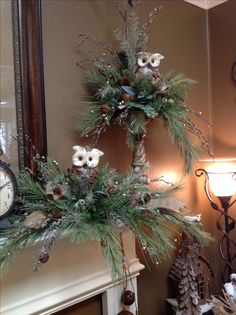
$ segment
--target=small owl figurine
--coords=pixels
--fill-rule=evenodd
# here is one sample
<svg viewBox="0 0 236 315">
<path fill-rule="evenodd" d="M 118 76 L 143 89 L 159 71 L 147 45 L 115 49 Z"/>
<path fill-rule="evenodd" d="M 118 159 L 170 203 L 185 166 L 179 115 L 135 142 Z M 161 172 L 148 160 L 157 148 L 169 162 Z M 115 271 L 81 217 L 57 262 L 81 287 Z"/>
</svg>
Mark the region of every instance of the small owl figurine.
<svg viewBox="0 0 236 315">
<path fill-rule="evenodd" d="M 92 149 L 85 149 L 87 148 L 80 146 L 76 145 L 72 147 L 73 151 L 72 160 L 73 165 L 71 171 L 72 174 L 77 175 L 83 177 L 86 181 L 88 185 L 92 185 L 96 177 L 97 173 L 97 166 L 99 162 L 100 156 L 104 155 L 104 153 L 103 152 L 99 150 L 94 148 Z"/>
<path fill-rule="evenodd" d="M 164 56 L 158 53 L 140 52 L 138 54 L 138 58 L 137 62 L 139 67 L 138 66 L 137 75 L 139 77 L 141 77 L 145 75 L 150 74 L 152 75 L 152 82 L 154 85 L 158 83 L 160 75 L 158 68 L 159 65 L 161 60 L 164 59 Z"/>
</svg>

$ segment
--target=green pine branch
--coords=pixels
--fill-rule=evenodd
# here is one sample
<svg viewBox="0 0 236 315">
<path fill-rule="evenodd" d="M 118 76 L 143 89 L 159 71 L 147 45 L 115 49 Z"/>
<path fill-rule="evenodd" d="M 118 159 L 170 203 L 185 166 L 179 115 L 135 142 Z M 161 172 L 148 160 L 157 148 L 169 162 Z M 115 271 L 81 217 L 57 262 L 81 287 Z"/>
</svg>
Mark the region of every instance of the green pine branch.
<svg viewBox="0 0 236 315">
<path fill-rule="evenodd" d="M 184 165 L 185 173 L 190 173 L 192 169 L 193 163 L 199 156 L 200 150 L 199 146 L 195 143 L 186 130 L 185 127 L 186 112 L 184 108 L 180 106 L 174 106 L 170 107 L 161 109 L 161 114 L 166 124 L 166 126 L 172 138 L 177 145 L 184 159 Z"/>
<path fill-rule="evenodd" d="M 85 136 L 90 134 L 95 130 L 101 126 L 102 128 L 103 124 L 103 118 L 100 109 L 100 104 L 95 102 L 88 102 L 84 103 L 88 108 L 85 112 L 79 113 L 80 117 L 80 119 L 76 127 L 80 131 L 82 136 Z"/>
<path fill-rule="evenodd" d="M 31 174 L 27 171 L 22 171 L 18 179 L 18 184 L 20 196 L 23 196 L 20 198 L 27 198 L 28 200 L 35 201 L 44 201 L 46 198 L 44 189 L 41 184 L 37 181 L 34 180 Z"/>
<path fill-rule="evenodd" d="M 6 272 L 10 264 L 16 257 L 20 253 L 27 247 L 28 247 L 34 244 L 39 239 L 41 235 L 41 231 L 39 230 L 27 231 L 29 230 L 22 231 L 15 229 L 15 233 L 10 236 L 7 238 L 2 237 L 0 244 L 0 270 Z"/>
<path fill-rule="evenodd" d="M 153 183 L 157 184 L 157 188 L 156 186 L 155 189 L 152 190 L 151 195 L 152 199 L 166 198 L 181 190 L 182 190 L 183 186 L 181 182 L 182 181 L 180 181 L 176 183 L 171 183 L 167 182 L 160 177 L 152 180 L 150 181 Z"/>
<path fill-rule="evenodd" d="M 96 224 L 94 227 L 94 234 L 96 239 L 102 246 L 104 254 L 105 257 L 111 270 L 113 279 L 119 279 L 124 277 L 124 275 L 122 263 L 122 251 L 120 239 L 120 233 L 118 229 L 112 226 L 101 224 Z"/>
<path fill-rule="evenodd" d="M 162 224 L 161 220 L 156 218 L 152 216 L 149 217 L 144 215 L 137 215 L 132 218 L 131 223 L 131 228 L 135 234 L 141 245 L 144 251 L 148 251 L 147 252 L 154 263 L 158 263 L 165 259 L 169 258 L 170 252 L 174 249 L 173 243 L 170 238 L 170 230 L 166 228 L 166 226 Z"/>
<path fill-rule="evenodd" d="M 128 127 L 130 131 L 134 135 L 145 134 L 146 132 L 146 125 L 147 121 L 145 115 L 142 111 L 132 110 L 132 112 L 130 114 L 130 122 Z"/>
<path fill-rule="evenodd" d="M 200 243 L 205 244 L 210 240 L 210 236 L 204 232 L 200 223 L 188 220 L 185 212 L 176 212 L 163 208 L 156 209 L 149 201 L 154 198 L 162 198 L 179 189 L 181 185 L 173 185 L 163 184 L 161 178 L 153 180 L 161 185 L 152 191 L 147 185 L 140 184 L 139 175 L 131 173 L 126 176 L 118 174 L 115 170 L 111 169 L 106 165 L 101 167 L 93 184 L 88 187 L 81 176 L 77 176 L 61 170 L 58 165 L 53 162 L 55 169 L 50 169 L 50 177 L 48 168 L 53 160 L 49 159 L 41 170 L 46 173 L 44 177 L 57 188 L 62 187 L 64 180 L 68 186 L 57 199 L 46 195 L 47 182 L 43 186 L 33 179 L 29 173 L 24 172 L 20 175 L 21 185 L 21 202 L 19 215 L 12 215 L 13 227 L 4 230 L 1 234 L 1 269 L 6 267 L 19 251 L 39 241 L 42 246 L 36 256 L 35 268 L 37 269 L 40 263 L 40 254 L 50 249 L 56 238 L 67 236 L 75 243 L 82 244 L 88 241 L 96 240 L 101 244 L 106 258 L 111 269 L 114 279 L 122 276 L 122 252 L 120 240 L 121 229 L 125 227 L 131 230 L 142 245 L 146 249 L 153 261 L 158 262 L 168 257 L 173 247 L 172 230 L 170 226 L 174 225 L 197 239 Z M 25 226 L 26 219 L 30 213 L 40 211 L 45 214 L 46 223 L 37 222 L 37 227 L 29 227 Z"/>
<path fill-rule="evenodd" d="M 183 74 L 182 73 L 174 74 L 171 72 L 169 72 L 165 74 L 161 74 L 160 78 L 161 82 L 163 82 L 168 86 L 168 90 L 167 94 L 169 98 L 173 99 L 176 102 L 181 104 L 185 101 L 194 84 L 196 84 L 196 81 L 191 79 L 187 77 Z"/>
<path fill-rule="evenodd" d="M 200 222 L 196 221 L 191 221 L 187 218 L 185 217 L 190 214 L 185 212 L 181 212 L 174 211 L 170 209 L 164 208 L 158 208 L 158 209 L 164 219 L 175 224 L 177 228 L 181 230 L 187 234 L 195 238 L 198 242 L 204 246 L 208 245 L 213 239 L 211 235 L 208 232 L 204 231 L 203 226 Z M 193 212 L 190 216 L 194 216 Z"/>
</svg>

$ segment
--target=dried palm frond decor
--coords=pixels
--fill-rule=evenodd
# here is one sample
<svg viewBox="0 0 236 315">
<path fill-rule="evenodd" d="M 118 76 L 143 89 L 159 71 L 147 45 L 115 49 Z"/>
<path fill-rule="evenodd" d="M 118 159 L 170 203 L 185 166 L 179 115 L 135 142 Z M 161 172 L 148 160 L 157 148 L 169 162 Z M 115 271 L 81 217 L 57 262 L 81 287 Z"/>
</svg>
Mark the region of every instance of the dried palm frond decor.
<svg viewBox="0 0 236 315">
<path fill-rule="evenodd" d="M 101 47 L 112 56 L 113 62 L 107 62 L 104 57 L 94 57 L 95 70 L 88 74 L 88 82 L 93 89 L 92 101 L 86 104 L 87 109 L 78 125 L 83 135 L 92 135 L 95 141 L 110 125 L 117 124 L 123 126 L 127 133 L 127 141 L 133 152 L 132 168 L 129 174 L 121 175 L 107 165 L 97 168 L 99 158 L 103 153 L 99 150 L 75 146 L 72 160 L 73 166 L 68 170 L 62 170 L 57 162 L 50 158 L 35 156 L 38 171 L 36 175 L 26 170 L 19 175 L 20 194 L 18 200 L 18 211 L 11 217 L 12 227 L 2 230 L 0 235 L 5 239 L 1 246 L 1 269 L 5 268 L 14 257 L 24 248 L 32 245 L 37 241 L 41 244 L 35 260 L 34 270 L 38 269 L 39 265 L 46 263 L 50 257 L 50 249 L 57 238 L 67 237 L 78 244 L 94 239 L 101 245 L 114 279 L 124 276 L 123 263 L 125 258 L 120 241 L 120 234 L 125 229 L 132 230 L 141 247 L 145 249 L 155 263 L 168 258 L 170 252 L 175 246 L 173 231 L 177 233 L 181 231 L 196 238 L 199 243 L 206 244 L 212 239 L 203 229 L 202 225 L 191 210 L 184 207 L 176 211 L 168 208 L 155 206 L 151 201 L 167 197 L 180 189 L 182 185 L 165 183 L 161 178 L 149 179 L 146 173 L 148 166 L 145 155 L 144 144 L 148 123 L 154 119 L 163 119 L 172 137 L 177 144 L 184 158 L 184 173 L 189 173 L 193 163 L 202 147 L 207 147 L 207 141 L 188 115 L 193 112 L 185 105 L 184 101 L 193 81 L 180 74 L 161 74 L 158 69 L 159 62 L 164 57 L 158 53 L 154 54 L 144 53 L 149 34 L 148 27 L 157 14 L 157 9 L 150 13 L 148 21 L 142 25 L 139 24 L 134 1 L 130 1 L 129 12 L 122 13 L 120 7 L 116 6 L 124 21 L 124 32 L 120 31 L 114 32 L 120 43 L 119 49 L 115 50 L 109 45 L 87 35 L 81 35 L 80 46 L 88 40 Z M 153 190 L 149 187 L 149 182 L 155 182 L 157 187 Z"/>
<path fill-rule="evenodd" d="M 215 315 L 226 315 L 230 314 L 232 315 L 236 315 L 236 300 L 233 299 L 223 292 L 223 297 L 218 297 L 220 298 L 213 297 L 211 301 L 213 305 L 213 311 Z"/>
</svg>

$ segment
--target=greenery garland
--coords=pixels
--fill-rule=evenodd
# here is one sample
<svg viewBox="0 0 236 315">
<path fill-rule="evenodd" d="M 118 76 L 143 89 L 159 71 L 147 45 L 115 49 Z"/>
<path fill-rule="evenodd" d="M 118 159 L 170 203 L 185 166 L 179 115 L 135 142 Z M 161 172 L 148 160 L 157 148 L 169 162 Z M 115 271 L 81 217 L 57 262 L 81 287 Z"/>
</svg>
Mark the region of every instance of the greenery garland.
<svg viewBox="0 0 236 315">
<path fill-rule="evenodd" d="M 151 192 L 146 185 L 139 184 L 138 175 L 132 173 L 126 176 L 121 176 L 114 170 L 105 165 L 98 171 L 95 178 L 89 182 L 86 176 L 74 175 L 70 170 L 62 171 L 59 167 L 57 162 L 49 158 L 46 162 L 38 158 L 37 162 L 40 172 L 36 179 L 29 171 L 25 171 L 20 174 L 19 181 L 20 195 L 18 200 L 19 210 L 11 219 L 13 225 L 9 228 L 1 229 L 1 236 L 4 240 L 4 244 L 1 249 L 1 260 L 0 264 L 1 270 L 5 269 L 13 258 L 24 248 L 33 245 L 37 240 L 41 245 L 36 255 L 34 270 L 38 269 L 39 265 L 48 261 L 50 248 L 54 243 L 55 239 L 67 236 L 75 243 L 81 244 L 89 240 L 94 240 L 101 244 L 105 256 L 115 278 L 123 276 L 122 260 L 124 259 L 120 239 L 120 234 L 124 228 L 133 231 L 142 248 L 148 253 L 154 262 L 159 262 L 168 256 L 170 250 L 174 248 L 174 238 L 173 231 L 170 227 L 170 222 L 176 226 L 176 231 L 180 232 L 179 227 L 184 231 L 192 235 L 200 242 L 205 244 L 210 240 L 210 236 L 204 232 L 200 223 L 195 220 L 195 216 L 186 208 L 180 209 L 178 213 L 169 209 L 155 207 L 149 200 L 167 197 L 181 187 L 166 184 L 160 179 L 156 179 L 159 188 Z"/>
</svg>

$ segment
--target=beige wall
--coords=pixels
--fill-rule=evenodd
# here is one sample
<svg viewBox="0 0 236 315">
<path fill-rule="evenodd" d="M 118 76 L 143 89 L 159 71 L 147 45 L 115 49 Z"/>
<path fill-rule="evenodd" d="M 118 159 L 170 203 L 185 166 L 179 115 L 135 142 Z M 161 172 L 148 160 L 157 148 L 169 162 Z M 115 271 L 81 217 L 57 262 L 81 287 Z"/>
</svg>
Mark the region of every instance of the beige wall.
<svg viewBox="0 0 236 315">
<path fill-rule="evenodd" d="M 74 144 L 88 143 L 87 139 L 80 139 L 79 134 L 75 129 L 79 115 L 77 112 L 82 112 L 85 108 L 82 103 L 87 95 L 85 87 L 85 78 L 86 68 L 92 67 L 89 64 L 85 66 L 85 71 L 75 65 L 79 60 L 88 58 L 88 52 L 96 54 L 102 54 L 103 52 L 93 45 L 89 44 L 84 46 L 81 55 L 75 50 L 79 42 L 78 34 L 87 34 L 103 40 L 110 40 L 112 36 L 112 23 L 116 27 L 120 25 L 120 20 L 119 16 L 115 15 L 113 7 L 110 1 L 76 1 L 72 0 L 62 1 L 42 1 L 43 9 L 44 43 L 45 81 L 46 93 L 46 106 L 49 154 L 54 156 L 57 159 L 66 167 L 71 166 L 71 149 Z M 129 162 L 130 154 L 123 139 L 124 138 L 118 130 L 104 134 L 97 146 L 105 152 L 105 157 L 102 161 L 109 161 L 112 166 L 124 169 Z M 116 146 L 112 146 L 111 137 L 116 137 Z M 123 154 L 122 160 L 116 158 L 122 150 Z"/>
<path fill-rule="evenodd" d="M 112 5 L 112 1 L 104 0 L 91 1 L 79 0 L 42 0 L 43 9 L 44 55 L 46 103 L 49 154 L 56 158 L 65 167 L 71 167 L 71 147 L 75 144 L 89 144 L 89 140 L 81 139 L 74 128 L 78 120 L 76 112 L 84 110 L 82 102 L 87 96 L 85 85 L 85 72 L 76 66 L 76 62 L 82 59 L 86 59 L 91 51 L 95 54 L 103 54 L 96 46 L 89 44 L 84 46 L 80 55 L 76 51 L 76 46 L 79 42 L 78 34 L 87 34 L 114 44 L 113 31 L 121 25 L 121 19 Z M 151 36 L 148 50 L 164 54 L 165 58 L 161 65 L 160 70 L 165 71 L 173 70 L 182 72 L 199 82 L 189 97 L 188 104 L 196 112 L 201 111 L 204 117 L 210 121 L 213 115 L 215 152 L 220 155 L 234 155 L 235 139 L 226 127 L 221 117 L 226 117 L 235 133 L 234 119 L 232 114 L 236 109 L 235 104 L 232 100 L 235 87 L 227 76 L 228 73 L 221 58 L 226 47 L 233 46 L 236 42 L 228 36 L 228 42 L 220 47 L 215 48 L 221 34 L 222 24 L 217 24 L 220 8 L 236 5 L 234 0 L 210 10 L 210 18 L 212 33 L 213 98 L 214 115 L 211 110 L 209 76 L 209 54 L 207 40 L 207 11 L 179 0 L 163 0 L 163 7 L 151 28 Z M 147 268 L 142 273 L 139 279 L 139 302 L 141 315 L 163 315 L 168 313 L 164 301 L 168 294 L 166 280 L 172 260 L 170 259 L 160 266 L 154 266 L 150 264 L 151 272 Z M 171 142 L 165 130 L 160 122 L 153 122 L 150 126 L 146 140 L 146 146 L 147 158 L 152 165 L 150 172 L 151 177 L 164 174 L 170 171 L 180 175 L 182 167 L 182 161 L 175 147 Z M 108 161 L 111 166 L 123 171 L 128 169 L 131 161 L 131 153 L 125 144 L 124 131 L 114 128 L 103 134 L 97 145 L 104 153 L 103 162 Z M 178 195 L 198 212 L 203 213 L 203 222 L 207 228 L 217 239 L 219 236 L 215 226 L 217 215 L 210 207 L 203 192 L 203 182 L 193 176 L 185 180 L 185 189 Z M 217 287 L 221 286 L 219 277 L 220 271 L 219 258 L 217 250 L 217 242 L 213 242 L 207 250 L 206 254 L 215 269 Z M 154 5 L 155 1 L 144 0 L 139 12 L 141 18 L 147 17 L 149 12 Z M 200 127 L 208 137 L 209 130 L 205 123 L 200 122 Z M 232 6 L 226 16 L 234 17 Z M 230 86 L 219 80 L 226 77 Z M 229 68 L 235 55 L 234 49 L 234 55 L 230 57 Z M 219 51 L 219 55 L 214 57 L 215 51 Z M 229 33 L 236 28 L 232 25 Z M 223 35 L 224 39 L 229 35 L 227 30 L 227 36 Z M 141 261 L 143 257 L 139 252 Z M 215 16 L 211 13 L 217 12 Z"/>
<path fill-rule="evenodd" d="M 236 84 L 231 78 L 230 74 L 232 65 L 236 60 L 236 28 L 235 24 L 236 16 L 236 1 L 230 0 L 229 1 L 210 10 L 211 49 L 212 53 L 213 102 L 214 106 L 213 116 L 214 128 L 214 141 L 215 155 L 221 157 L 235 158 L 236 154 Z"/>
<path fill-rule="evenodd" d="M 236 60 L 236 29 L 235 25 L 236 17 L 236 1 L 230 0 L 209 10 L 211 47 L 212 75 L 212 85 L 213 107 L 212 115 L 213 121 L 213 129 L 214 153 L 216 158 L 221 158 L 236 159 L 236 85 L 233 81 L 230 74 L 232 65 Z M 213 258 L 210 259 L 215 267 L 217 277 L 216 281 L 216 285 L 219 290 L 221 283 L 220 274 L 223 268 L 223 259 L 219 260 L 217 266 Z M 229 210 L 229 214 L 236 220 L 236 207 L 235 205 Z M 218 247 L 217 242 L 211 247 L 215 247 L 215 251 L 212 253 L 214 258 L 218 256 Z M 214 232 L 217 241 L 223 235 L 215 229 Z M 231 235 L 234 240 L 236 239 L 236 231 L 235 229 Z M 218 214 L 212 214 L 216 220 L 219 216 Z M 231 250 L 235 255 L 235 246 Z M 236 268 L 236 261 L 234 261 L 234 268 Z"/>
<path fill-rule="evenodd" d="M 212 122 L 213 126 L 212 131 L 212 152 L 216 158 L 236 159 L 236 85 L 232 80 L 230 76 L 231 67 L 236 58 L 236 30 L 235 26 L 236 14 L 236 1 L 230 0 L 209 10 L 209 14 L 210 62 L 211 69 L 212 99 Z M 203 192 L 203 184 L 204 178 L 193 181 L 195 203 L 198 210 L 203 213 L 203 219 L 207 228 L 214 236 L 215 240 L 207 249 L 206 256 L 209 260 L 215 272 L 215 279 L 214 286 L 215 292 L 219 292 L 222 287 L 221 273 L 223 269 L 223 261 L 220 257 L 219 252 L 218 243 L 223 234 L 216 228 L 216 222 L 220 215 L 211 208 L 207 199 Z M 230 210 L 229 214 L 235 219 L 235 204 Z M 233 239 L 236 239 L 236 229 L 231 235 Z M 200 162 L 198 167 L 204 167 L 206 163 Z M 215 201 L 219 206 L 219 201 L 215 197 Z M 220 222 L 223 224 L 223 220 Z"/>
</svg>

